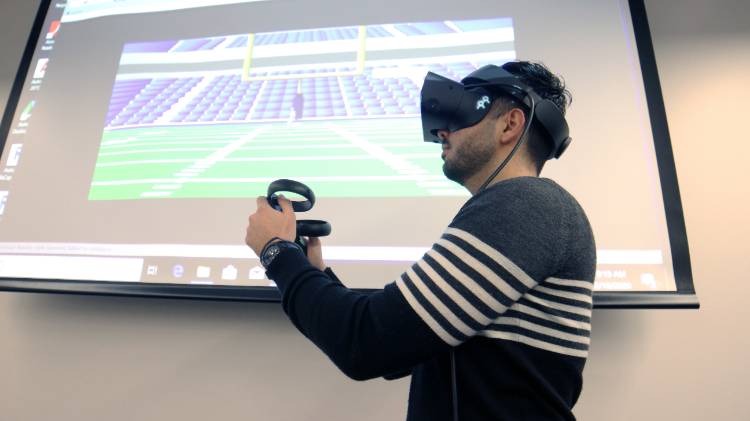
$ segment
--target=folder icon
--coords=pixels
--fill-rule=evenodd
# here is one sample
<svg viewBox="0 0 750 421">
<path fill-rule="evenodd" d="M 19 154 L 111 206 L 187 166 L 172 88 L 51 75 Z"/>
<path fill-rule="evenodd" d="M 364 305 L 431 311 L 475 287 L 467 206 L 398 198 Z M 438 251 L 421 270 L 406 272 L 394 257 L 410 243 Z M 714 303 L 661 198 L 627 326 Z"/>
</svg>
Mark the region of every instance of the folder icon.
<svg viewBox="0 0 750 421">
<path fill-rule="evenodd" d="M 196 274 L 198 278 L 206 278 L 210 277 L 210 273 L 211 271 L 210 267 L 206 266 L 198 266 Z"/>
<path fill-rule="evenodd" d="M 222 272 L 222 279 L 227 280 L 236 280 L 237 278 L 238 273 L 237 269 L 233 266 L 229 265 L 223 269 Z"/>
</svg>

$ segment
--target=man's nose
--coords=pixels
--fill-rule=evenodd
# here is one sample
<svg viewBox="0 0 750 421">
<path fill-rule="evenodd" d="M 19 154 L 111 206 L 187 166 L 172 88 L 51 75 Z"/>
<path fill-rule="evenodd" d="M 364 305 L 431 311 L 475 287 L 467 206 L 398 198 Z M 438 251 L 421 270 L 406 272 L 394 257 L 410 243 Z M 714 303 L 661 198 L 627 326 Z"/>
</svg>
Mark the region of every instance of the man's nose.
<svg viewBox="0 0 750 421">
<path fill-rule="evenodd" d="M 447 140 L 448 140 L 450 133 L 449 131 L 445 130 L 438 130 L 437 133 L 437 137 L 443 142 Z"/>
</svg>

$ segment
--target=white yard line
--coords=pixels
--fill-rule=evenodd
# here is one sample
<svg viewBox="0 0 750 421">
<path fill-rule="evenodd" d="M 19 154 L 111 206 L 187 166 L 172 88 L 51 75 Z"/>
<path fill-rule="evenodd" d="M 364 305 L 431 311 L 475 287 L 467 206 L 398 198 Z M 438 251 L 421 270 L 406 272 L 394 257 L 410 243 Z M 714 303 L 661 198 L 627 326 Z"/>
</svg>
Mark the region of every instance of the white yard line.
<svg viewBox="0 0 750 421">
<path fill-rule="evenodd" d="M 356 134 L 331 124 L 326 125 L 330 130 L 359 147 L 369 155 L 378 159 L 391 168 L 398 174 L 408 174 L 413 171 L 418 170 L 423 170 L 421 167 L 410 162 L 402 156 L 393 153 L 379 145 L 375 144 Z M 431 155 L 424 154 L 426 157 Z"/>
<path fill-rule="evenodd" d="M 140 197 L 163 197 L 170 196 L 172 192 L 168 191 L 153 191 L 149 192 L 145 192 L 140 194 Z"/>
<path fill-rule="evenodd" d="M 215 148 L 173 148 L 171 149 L 145 149 L 128 151 L 116 152 L 106 152 L 98 154 L 100 157 L 111 156 L 127 155 L 131 154 L 154 153 L 184 152 L 186 151 L 193 152 L 203 152 L 215 150 Z"/>
<path fill-rule="evenodd" d="M 155 183 L 152 187 L 153 191 L 141 193 L 141 197 L 163 197 L 171 195 L 172 193 L 182 187 L 183 183 L 191 179 L 190 178 L 199 176 L 218 162 L 226 159 L 226 157 L 237 151 L 260 134 L 268 130 L 268 127 L 262 127 L 245 135 L 223 147 L 208 156 L 197 161 L 193 160 L 186 160 L 189 162 L 194 162 L 192 166 L 182 169 L 173 175 L 178 179 L 165 183 Z M 155 160 L 158 161 L 186 161 L 184 160 Z"/>
<path fill-rule="evenodd" d="M 145 146 L 162 146 L 173 145 L 196 144 L 227 144 L 226 140 L 187 140 L 168 141 L 152 142 L 145 140 L 135 140 L 128 144 L 123 144 L 107 145 L 106 150 Z M 222 136 L 221 139 L 226 139 L 226 136 Z M 211 148 L 211 150 L 215 150 L 217 148 Z M 134 143 L 140 143 L 135 145 Z"/>
<path fill-rule="evenodd" d="M 154 190 L 174 190 L 178 189 L 182 187 L 181 184 L 161 184 L 159 185 L 154 185 Z"/>
<path fill-rule="evenodd" d="M 107 141 L 101 143 L 102 146 L 119 145 L 126 144 L 133 141 L 137 141 L 139 139 L 136 137 L 132 137 L 132 136 L 127 138 Z"/>
</svg>

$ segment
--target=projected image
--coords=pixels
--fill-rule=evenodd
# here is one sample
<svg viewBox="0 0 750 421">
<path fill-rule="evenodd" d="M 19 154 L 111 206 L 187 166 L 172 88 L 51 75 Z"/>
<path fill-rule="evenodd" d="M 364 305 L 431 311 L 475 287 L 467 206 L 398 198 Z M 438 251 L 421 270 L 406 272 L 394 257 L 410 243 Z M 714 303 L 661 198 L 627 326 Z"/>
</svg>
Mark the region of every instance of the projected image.
<svg viewBox="0 0 750 421">
<path fill-rule="evenodd" d="M 457 80 L 486 63 L 500 64 L 515 58 L 513 25 L 510 18 L 356 26 L 125 44 L 119 64 L 88 199 L 107 200 L 170 198 L 248 197 L 265 194 L 268 183 L 279 178 L 291 178 L 307 183 L 320 197 L 419 197 L 468 195 L 465 190 L 442 176 L 439 146 L 422 142 L 419 103 L 421 83 L 428 70 Z"/>
</svg>

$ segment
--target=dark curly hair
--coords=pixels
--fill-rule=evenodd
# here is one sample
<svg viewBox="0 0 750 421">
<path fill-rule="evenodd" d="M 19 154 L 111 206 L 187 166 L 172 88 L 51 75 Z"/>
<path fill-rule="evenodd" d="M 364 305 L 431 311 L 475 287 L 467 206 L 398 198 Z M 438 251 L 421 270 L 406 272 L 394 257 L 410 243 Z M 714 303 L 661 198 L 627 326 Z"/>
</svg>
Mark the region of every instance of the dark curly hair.
<svg viewBox="0 0 750 421">
<path fill-rule="evenodd" d="M 552 101 L 565 114 L 567 108 L 572 102 L 572 95 L 566 88 L 562 78 L 554 74 L 541 62 L 516 61 L 504 63 L 501 67 L 507 71 L 519 77 L 523 82 L 534 90 L 540 97 Z M 535 122 L 532 124 L 527 135 L 526 146 L 529 158 L 536 167 L 537 173 L 540 173 L 552 149 L 552 145 Z M 497 117 L 519 106 L 507 97 L 500 97 L 493 106 L 496 110 Z"/>
</svg>

